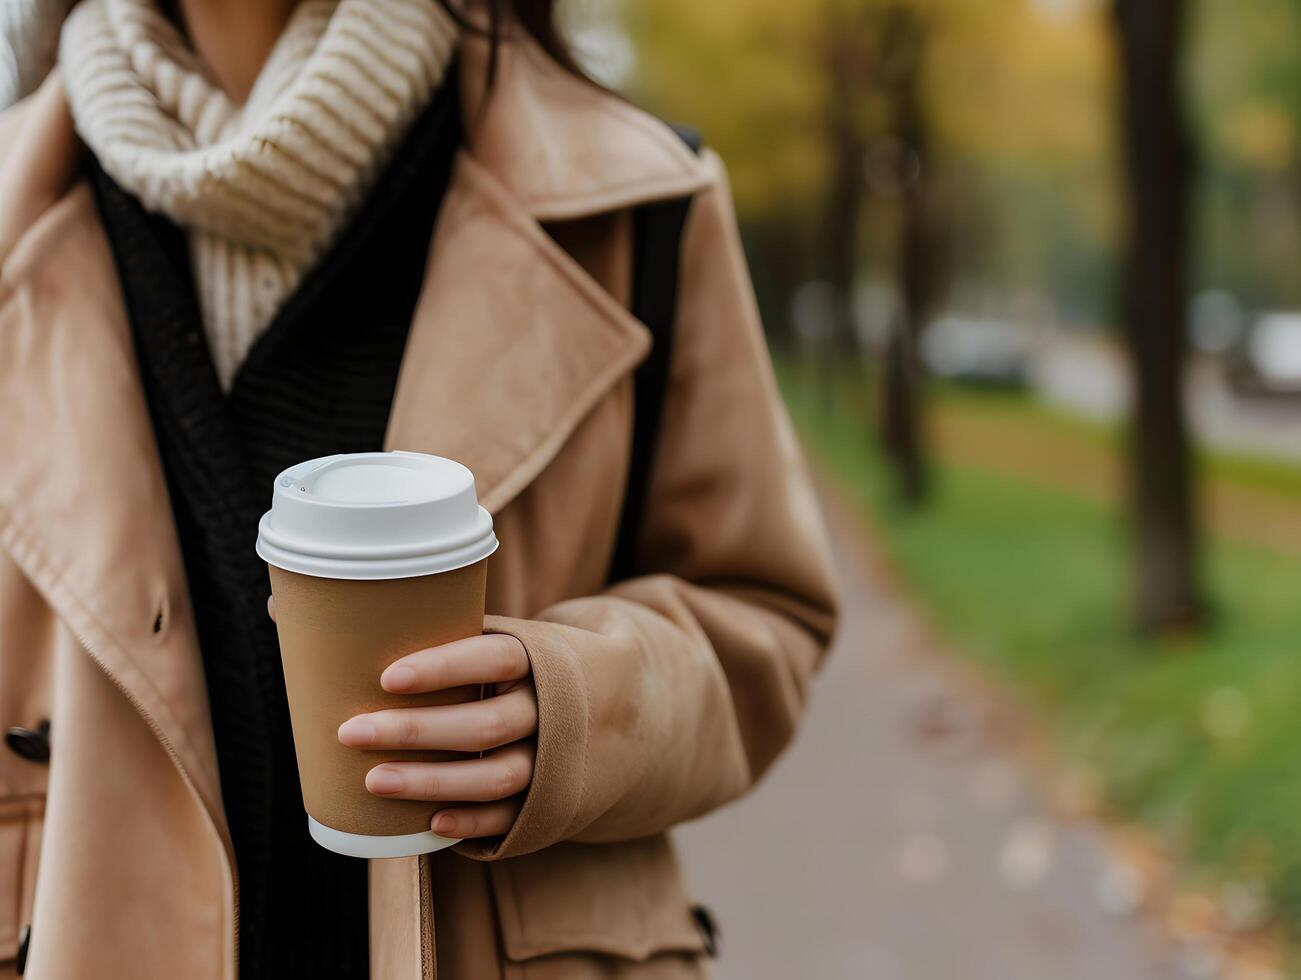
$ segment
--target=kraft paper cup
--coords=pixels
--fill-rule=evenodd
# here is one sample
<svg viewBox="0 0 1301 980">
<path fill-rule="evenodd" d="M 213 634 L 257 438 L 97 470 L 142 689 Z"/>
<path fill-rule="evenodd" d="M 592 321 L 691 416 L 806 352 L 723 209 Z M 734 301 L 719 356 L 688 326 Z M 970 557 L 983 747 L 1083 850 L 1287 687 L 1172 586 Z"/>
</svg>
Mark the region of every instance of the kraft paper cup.
<svg viewBox="0 0 1301 980">
<path fill-rule="evenodd" d="M 268 563 L 301 785 L 311 835 L 322 847 L 366 859 L 424 854 L 455 843 L 430 831 L 431 816 L 444 804 L 379 798 L 365 790 L 364 775 L 377 764 L 390 761 L 439 761 L 465 757 L 462 753 L 357 749 L 342 745 L 337 738 L 338 725 L 356 714 L 394 707 L 450 704 L 479 698 L 479 686 L 421 695 L 393 695 L 380 688 L 379 677 L 388 665 L 414 651 L 482 632 L 487 559 L 497 547 L 490 515 L 478 505 L 472 472 L 452 460 L 422 454 L 396 452 L 331 456 L 298 464 L 276 477 L 271 508 L 261 519 L 256 551 Z"/>
</svg>

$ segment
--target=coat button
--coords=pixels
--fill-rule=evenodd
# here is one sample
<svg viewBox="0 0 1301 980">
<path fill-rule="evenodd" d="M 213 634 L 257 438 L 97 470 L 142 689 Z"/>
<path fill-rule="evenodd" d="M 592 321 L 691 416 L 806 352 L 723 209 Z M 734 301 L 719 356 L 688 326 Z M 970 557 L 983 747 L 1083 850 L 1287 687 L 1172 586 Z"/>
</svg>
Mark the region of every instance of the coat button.
<svg viewBox="0 0 1301 980">
<path fill-rule="evenodd" d="M 719 943 L 720 933 L 713 915 L 709 908 L 703 905 L 694 905 L 690 911 L 695 924 L 701 935 L 705 951 L 710 958 L 717 958 L 719 951 Z"/>
<path fill-rule="evenodd" d="M 16 973 L 20 976 L 24 974 L 29 948 L 31 933 L 31 923 L 23 926 L 19 935 L 19 942 L 15 964 Z"/>
<path fill-rule="evenodd" d="M 50 757 L 50 723 L 44 720 L 36 730 L 18 726 L 9 727 L 5 737 L 6 744 L 14 753 L 27 760 L 40 763 L 48 762 Z"/>
</svg>

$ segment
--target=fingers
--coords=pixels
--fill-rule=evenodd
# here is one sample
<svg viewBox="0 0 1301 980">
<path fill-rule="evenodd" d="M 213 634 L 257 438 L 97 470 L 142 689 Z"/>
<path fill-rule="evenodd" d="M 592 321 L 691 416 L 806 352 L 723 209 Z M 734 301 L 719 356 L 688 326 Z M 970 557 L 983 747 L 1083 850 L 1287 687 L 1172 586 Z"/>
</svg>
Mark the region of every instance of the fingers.
<svg viewBox="0 0 1301 980">
<path fill-rule="evenodd" d="M 380 678 L 382 688 L 392 693 L 420 693 L 437 691 L 466 685 L 504 683 L 521 679 L 529 674 L 530 666 L 524 646 L 517 638 L 504 634 L 486 634 L 456 641 L 405 656 L 388 667 Z"/>
<path fill-rule="evenodd" d="M 538 722 L 537 704 L 531 685 L 524 685 L 485 700 L 453 705 L 389 709 L 357 716 L 343 723 L 337 732 L 340 742 L 351 747 L 374 749 L 423 749 L 482 752 L 528 737 L 536 731 Z"/>
<path fill-rule="evenodd" d="M 504 835 L 511 829 L 522 807 L 522 800 L 517 798 L 478 806 L 445 809 L 434 815 L 430 828 L 440 836 L 452 838 L 472 838 Z"/>
<path fill-rule="evenodd" d="M 269 616 L 273 622 L 276 621 L 276 608 L 274 596 L 268 596 L 267 601 L 267 611 Z"/>
<path fill-rule="evenodd" d="M 530 743 L 519 743 L 482 757 L 441 763 L 385 763 L 370 770 L 366 777 L 367 790 L 378 796 L 412 800 L 462 802 L 488 802 L 501 800 L 523 792 L 532 781 L 534 750 Z"/>
</svg>

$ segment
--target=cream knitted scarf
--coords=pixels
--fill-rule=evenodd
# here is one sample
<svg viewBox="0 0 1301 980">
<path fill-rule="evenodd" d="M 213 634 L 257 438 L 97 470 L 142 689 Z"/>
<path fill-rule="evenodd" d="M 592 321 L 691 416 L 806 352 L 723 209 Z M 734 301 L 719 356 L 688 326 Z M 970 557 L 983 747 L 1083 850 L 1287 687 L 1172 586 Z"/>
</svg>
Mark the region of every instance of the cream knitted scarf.
<svg viewBox="0 0 1301 980">
<path fill-rule="evenodd" d="M 106 172 L 152 211 L 160 212 L 187 230 L 201 313 L 220 381 L 227 389 L 250 347 L 356 210 L 409 125 L 439 85 L 452 58 L 458 33 L 456 24 L 436 0 L 303 0 L 274 48 L 245 105 L 236 105 L 217 87 L 204 65 L 152 0 L 82 0 L 63 26 L 59 58 L 77 130 Z"/>
</svg>

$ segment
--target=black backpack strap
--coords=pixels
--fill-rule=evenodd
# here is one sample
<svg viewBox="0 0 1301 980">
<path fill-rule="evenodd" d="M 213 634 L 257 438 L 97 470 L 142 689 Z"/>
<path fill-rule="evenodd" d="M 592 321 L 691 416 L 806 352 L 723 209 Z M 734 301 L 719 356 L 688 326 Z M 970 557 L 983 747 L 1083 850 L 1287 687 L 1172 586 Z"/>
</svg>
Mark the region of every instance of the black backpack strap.
<svg viewBox="0 0 1301 980">
<path fill-rule="evenodd" d="M 678 136 L 691 150 L 694 154 L 699 155 L 703 144 L 703 140 L 699 131 L 691 127 L 679 124 L 672 124 L 671 127 Z"/>
<path fill-rule="evenodd" d="M 649 329 L 652 349 L 634 374 L 633 432 L 630 463 L 622 512 L 608 581 L 617 582 L 635 575 L 635 547 L 647 496 L 671 365 L 682 234 L 692 197 L 643 204 L 633 210 L 631 313 Z M 695 132 L 674 127 L 693 152 L 699 152 L 700 142 Z"/>
</svg>

